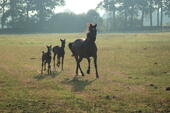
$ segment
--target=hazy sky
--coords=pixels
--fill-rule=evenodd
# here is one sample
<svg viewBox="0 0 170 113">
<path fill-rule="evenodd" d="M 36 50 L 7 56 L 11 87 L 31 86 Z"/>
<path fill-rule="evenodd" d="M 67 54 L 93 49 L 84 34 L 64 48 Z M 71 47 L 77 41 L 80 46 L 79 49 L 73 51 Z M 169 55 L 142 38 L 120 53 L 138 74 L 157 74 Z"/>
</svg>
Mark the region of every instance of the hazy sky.
<svg viewBox="0 0 170 113">
<path fill-rule="evenodd" d="M 56 10 L 56 12 L 70 11 L 69 10 L 77 14 L 84 13 L 85 13 L 90 9 L 95 9 L 98 3 L 102 1 L 103 0 L 65 0 L 65 6 L 61 7 L 57 7 Z"/>
</svg>

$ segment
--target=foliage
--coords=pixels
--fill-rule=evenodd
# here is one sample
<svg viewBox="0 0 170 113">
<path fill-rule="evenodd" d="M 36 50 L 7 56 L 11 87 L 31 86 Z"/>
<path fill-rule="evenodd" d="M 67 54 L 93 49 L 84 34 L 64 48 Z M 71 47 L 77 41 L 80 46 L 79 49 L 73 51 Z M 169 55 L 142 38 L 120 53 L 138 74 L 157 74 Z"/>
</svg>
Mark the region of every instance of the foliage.
<svg viewBox="0 0 170 113">
<path fill-rule="evenodd" d="M 90 10 L 85 14 L 81 14 L 77 15 L 73 13 L 66 12 L 57 14 L 54 13 L 54 9 L 58 6 L 63 6 L 66 2 L 63 0 L 0 0 L 0 12 L 2 33 L 4 30 L 8 32 L 65 32 L 83 32 L 84 28 L 85 28 L 85 24 L 92 23 L 98 23 L 99 32 L 132 31 L 144 29 L 144 24 L 145 18 L 149 17 L 150 21 L 150 25 L 153 30 L 153 13 L 157 11 L 157 27 L 162 28 L 163 24 L 163 15 L 170 15 L 170 4 L 169 0 L 104 0 L 100 2 L 95 10 Z M 105 16 L 101 17 L 97 11 L 99 8 L 106 11 Z"/>
</svg>

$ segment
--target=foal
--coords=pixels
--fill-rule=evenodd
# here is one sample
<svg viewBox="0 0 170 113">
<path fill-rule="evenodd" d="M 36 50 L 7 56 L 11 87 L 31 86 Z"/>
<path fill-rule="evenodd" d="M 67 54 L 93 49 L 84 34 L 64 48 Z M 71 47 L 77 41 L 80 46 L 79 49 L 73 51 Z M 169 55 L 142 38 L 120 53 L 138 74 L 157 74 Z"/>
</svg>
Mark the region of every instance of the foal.
<svg viewBox="0 0 170 113">
<path fill-rule="evenodd" d="M 41 74 L 43 74 L 43 67 L 45 72 L 46 68 L 46 63 L 48 63 L 48 74 L 51 74 L 51 64 L 50 66 L 51 62 L 51 50 L 52 46 L 50 45 L 51 46 L 47 46 L 47 50 L 46 54 L 43 50 L 42 53 L 42 65 Z"/>
<path fill-rule="evenodd" d="M 54 55 L 53 57 L 54 67 L 55 70 L 55 58 L 57 54 L 57 65 L 59 68 L 60 64 L 60 58 L 62 58 L 62 67 L 61 67 L 63 71 L 63 65 L 64 61 L 65 49 L 64 51 L 65 45 L 65 38 L 64 40 L 60 39 L 61 43 L 61 47 L 57 46 L 53 47 L 53 51 Z"/>
</svg>

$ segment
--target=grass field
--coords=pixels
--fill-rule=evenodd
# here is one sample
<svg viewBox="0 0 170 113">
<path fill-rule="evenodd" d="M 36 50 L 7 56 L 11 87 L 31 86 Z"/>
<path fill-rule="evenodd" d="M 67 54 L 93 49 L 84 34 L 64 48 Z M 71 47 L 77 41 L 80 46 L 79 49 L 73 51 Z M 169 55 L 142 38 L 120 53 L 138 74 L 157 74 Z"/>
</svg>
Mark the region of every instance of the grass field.
<svg viewBox="0 0 170 113">
<path fill-rule="evenodd" d="M 64 38 L 67 40 L 67 44 L 77 38 L 85 37 L 85 34 L 50 34 L 16 35 L 0 35 L 0 112 L 25 113 L 44 113 L 48 112 L 59 113 L 123 113 L 165 113 L 170 112 L 170 91 L 165 91 L 166 87 L 170 87 L 170 33 L 157 33 L 155 34 L 98 34 L 97 38 L 98 54 L 99 79 L 95 79 L 95 72 L 93 62 L 91 63 L 92 69 L 90 75 L 75 77 L 75 60 L 71 56 L 71 52 L 66 45 L 66 51 L 64 67 L 64 72 L 58 71 L 51 75 L 40 75 L 41 63 L 41 51 L 46 50 L 46 45 L 59 45 L 60 43 L 59 38 Z M 85 58 L 81 64 L 81 65 L 85 73 L 86 72 L 87 66 L 87 61 Z"/>
</svg>

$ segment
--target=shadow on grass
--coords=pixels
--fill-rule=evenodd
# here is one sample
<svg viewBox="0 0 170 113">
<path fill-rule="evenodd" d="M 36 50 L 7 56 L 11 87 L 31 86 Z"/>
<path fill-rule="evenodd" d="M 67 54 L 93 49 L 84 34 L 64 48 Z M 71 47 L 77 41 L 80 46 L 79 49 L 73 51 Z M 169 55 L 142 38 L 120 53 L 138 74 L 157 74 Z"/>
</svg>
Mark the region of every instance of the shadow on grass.
<svg viewBox="0 0 170 113">
<path fill-rule="evenodd" d="M 89 85 L 95 81 L 96 80 L 98 79 L 90 80 L 81 80 L 77 78 L 79 77 L 74 77 L 74 78 L 70 80 L 71 79 L 66 79 L 63 81 L 61 82 L 65 84 L 72 85 L 73 86 L 72 91 L 76 92 L 83 91 L 87 85 Z"/>
<path fill-rule="evenodd" d="M 56 77 L 61 73 L 61 71 L 59 72 L 55 72 L 57 71 L 53 72 L 49 75 L 47 74 L 39 74 L 34 77 L 36 80 L 41 80 L 46 78 L 47 77 L 55 78 Z"/>
</svg>

